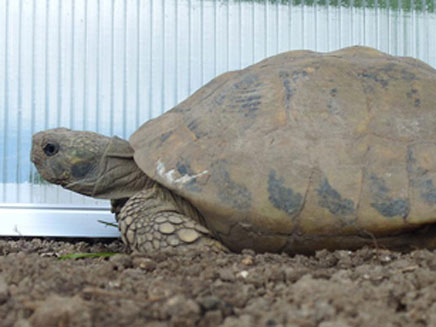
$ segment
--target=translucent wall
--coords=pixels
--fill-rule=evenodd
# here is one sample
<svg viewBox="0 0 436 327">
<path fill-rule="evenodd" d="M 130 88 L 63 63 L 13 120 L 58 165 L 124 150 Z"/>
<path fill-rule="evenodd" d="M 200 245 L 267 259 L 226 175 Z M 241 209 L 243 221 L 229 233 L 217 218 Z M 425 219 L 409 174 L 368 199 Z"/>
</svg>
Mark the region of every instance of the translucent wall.
<svg viewBox="0 0 436 327">
<path fill-rule="evenodd" d="M 283 1 L 115 0 L 0 0 L 0 203 L 95 204 L 102 202 L 91 201 L 43 183 L 29 161 L 31 136 L 35 131 L 62 126 L 78 129 L 92 130 L 108 135 L 127 137 L 143 122 L 168 110 L 218 74 L 246 66 L 268 56 L 292 49 L 307 49 L 326 51 L 357 44 L 373 46 L 389 53 L 416 57 L 436 67 L 436 27 L 435 0 L 401 1 L 351 0 Z"/>
</svg>

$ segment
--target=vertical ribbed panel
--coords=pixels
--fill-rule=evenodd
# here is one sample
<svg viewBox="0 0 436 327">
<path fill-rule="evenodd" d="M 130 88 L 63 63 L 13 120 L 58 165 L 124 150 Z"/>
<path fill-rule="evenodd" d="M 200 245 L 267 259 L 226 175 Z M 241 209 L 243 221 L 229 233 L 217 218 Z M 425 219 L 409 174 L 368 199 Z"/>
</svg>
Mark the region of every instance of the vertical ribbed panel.
<svg viewBox="0 0 436 327">
<path fill-rule="evenodd" d="M 320 51 L 328 51 L 355 44 L 368 45 L 393 54 L 417 57 L 436 67 L 436 25 L 435 0 L 398 1 L 362 0 L 224 1 L 170 0 L 1 0 L 0 8 L 0 202 L 27 202 L 60 203 L 75 201 L 86 201 L 82 197 L 42 184 L 29 160 L 31 136 L 35 131 L 61 126 L 91 130 L 106 134 L 127 137 L 143 122 L 169 109 L 217 75 L 229 70 L 239 69 L 274 54 L 292 49 L 310 49 Z"/>
</svg>

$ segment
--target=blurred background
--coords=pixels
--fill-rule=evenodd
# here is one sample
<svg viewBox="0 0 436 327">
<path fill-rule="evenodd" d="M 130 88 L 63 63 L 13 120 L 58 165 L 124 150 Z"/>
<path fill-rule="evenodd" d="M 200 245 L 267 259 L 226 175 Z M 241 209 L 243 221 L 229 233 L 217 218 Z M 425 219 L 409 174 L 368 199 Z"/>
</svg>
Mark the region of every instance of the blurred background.
<svg viewBox="0 0 436 327">
<path fill-rule="evenodd" d="M 216 76 L 227 71 L 243 68 L 264 58 L 287 50 L 306 49 L 325 52 L 352 45 L 367 45 L 391 54 L 418 58 L 436 68 L 436 0 L 305 0 L 266 0 L 262 1 L 202 0 L 0 0 L 0 234 L 6 234 L 6 222 L 15 214 L 14 219 L 28 219 L 30 214 L 40 211 L 41 215 L 34 219 L 35 226 L 44 217 L 52 216 L 55 208 L 57 217 L 64 215 L 78 217 L 95 216 L 96 211 L 108 218 L 108 201 L 98 201 L 80 196 L 45 183 L 36 172 L 29 159 L 32 134 L 37 131 L 61 126 L 127 138 L 142 123 L 168 110 Z"/>
</svg>

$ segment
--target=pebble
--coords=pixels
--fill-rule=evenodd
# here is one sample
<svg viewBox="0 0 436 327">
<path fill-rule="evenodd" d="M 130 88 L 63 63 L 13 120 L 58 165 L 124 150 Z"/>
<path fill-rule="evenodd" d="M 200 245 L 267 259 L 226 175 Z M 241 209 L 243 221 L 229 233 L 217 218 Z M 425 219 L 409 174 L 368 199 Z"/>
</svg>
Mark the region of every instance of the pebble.
<svg viewBox="0 0 436 327">
<path fill-rule="evenodd" d="M 137 257 L 133 259 L 133 263 L 135 267 L 138 267 L 143 270 L 148 271 L 152 271 L 156 269 L 157 264 L 152 260 L 148 258 L 138 257 Z"/>
<path fill-rule="evenodd" d="M 242 264 L 243 264 L 247 266 L 253 265 L 253 258 L 252 256 L 248 256 L 246 257 L 241 260 Z"/>
</svg>

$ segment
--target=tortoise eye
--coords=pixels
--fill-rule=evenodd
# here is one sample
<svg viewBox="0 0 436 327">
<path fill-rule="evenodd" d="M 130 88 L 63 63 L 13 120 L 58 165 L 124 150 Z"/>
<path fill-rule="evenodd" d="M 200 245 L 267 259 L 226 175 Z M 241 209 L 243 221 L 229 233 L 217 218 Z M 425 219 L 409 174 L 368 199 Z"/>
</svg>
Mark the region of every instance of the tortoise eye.
<svg viewBox="0 0 436 327">
<path fill-rule="evenodd" d="M 52 156 L 56 154 L 58 152 L 59 148 L 58 144 L 54 143 L 47 143 L 44 147 L 43 149 L 44 153 L 48 156 Z"/>
</svg>

